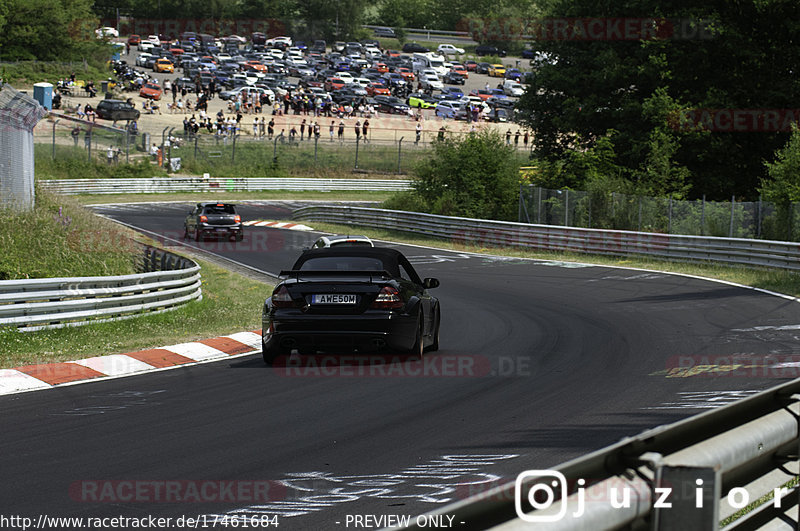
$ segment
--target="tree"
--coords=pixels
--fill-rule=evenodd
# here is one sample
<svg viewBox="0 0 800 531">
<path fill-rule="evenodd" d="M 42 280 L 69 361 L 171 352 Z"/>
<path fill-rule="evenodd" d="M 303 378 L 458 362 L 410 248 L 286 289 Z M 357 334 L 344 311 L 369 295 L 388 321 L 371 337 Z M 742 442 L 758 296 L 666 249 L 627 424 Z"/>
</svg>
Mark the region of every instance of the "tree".
<svg viewBox="0 0 800 531">
<path fill-rule="evenodd" d="M 414 186 L 417 195 L 432 213 L 485 219 L 514 220 L 517 211 L 518 171 L 512 146 L 507 146 L 498 132 L 489 129 L 469 134 L 462 139 L 446 138 L 433 143 L 433 154 L 416 170 L 417 176 Z"/>
<path fill-rule="evenodd" d="M 664 17 L 678 24 L 659 28 L 659 38 L 638 40 L 582 39 L 579 33 L 557 35 L 545 32 L 532 45 L 542 58 L 532 85 L 520 101 L 521 120 L 535 130 L 535 154 L 552 162 L 581 147 L 571 144 L 573 136 L 594 141 L 610 127 L 616 128 L 615 146 L 619 164 L 629 169 L 632 176 L 664 174 L 663 170 L 671 166 L 672 178 L 682 174 L 693 193 L 728 199 L 733 194 L 753 197 L 765 170 L 761 162 L 787 140 L 788 132 L 711 132 L 703 135 L 691 130 L 673 130 L 668 122 L 655 123 L 646 108 L 647 102 L 660 89 L 683 109 L 793 109 L 800 89 L 795 69 L 800 59 L 800 43 L 796 37 L 800 24 L 792 13 L 796 6 L 781 0 L 744 0 L 740 2 L 686 0 L 669 12 L 664 3 L 654 0 L 622 0 L 612 3 L 589 0 L 553 0 L 541 3 L 547 20 L 574 21 L 589 17 L 595 20 L 619 19 L 621 12 L 631 20 Z M 670 164 L 665 166 L 664 154 L 669 154 Z M 683 24 L 693 20 L 694 26 Z"/>
</svg>

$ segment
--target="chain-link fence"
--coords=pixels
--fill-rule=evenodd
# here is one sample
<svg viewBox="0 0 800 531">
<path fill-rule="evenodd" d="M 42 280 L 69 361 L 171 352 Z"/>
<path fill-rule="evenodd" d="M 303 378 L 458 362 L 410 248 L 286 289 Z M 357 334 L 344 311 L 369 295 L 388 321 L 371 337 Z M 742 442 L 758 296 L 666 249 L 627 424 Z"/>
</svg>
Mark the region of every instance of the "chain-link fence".
<svg viewBox="0 0 800 531">
<path fill-rule="evenodd" d="M 519 200 L 519 221 L 538 224 L 651 232 L 688 235 L 785 240 L 800 240 L 800 205 L 794 204 L 783 207 L 764 201 L 746 202 L 732 201 L 681 200 L 631 195 L 612 192 L 591 192 L 567 190 L 552 190 L 529 185 L 520 187 Z"/>
<path fill-rule="evenodd" d="M 126 129 L 104 125 L 88 120 L 52 117 L 47 121 L 43 121 L 36 127 L 34 138 L 37 157 L 48 157 L 54 159 L 65 159 L 97 161 L 109 164 L 117 164 L 131 161 L 132 156 L 143 149 L 141 143 L 142 135 L 129 134 Z"/>
</svg>

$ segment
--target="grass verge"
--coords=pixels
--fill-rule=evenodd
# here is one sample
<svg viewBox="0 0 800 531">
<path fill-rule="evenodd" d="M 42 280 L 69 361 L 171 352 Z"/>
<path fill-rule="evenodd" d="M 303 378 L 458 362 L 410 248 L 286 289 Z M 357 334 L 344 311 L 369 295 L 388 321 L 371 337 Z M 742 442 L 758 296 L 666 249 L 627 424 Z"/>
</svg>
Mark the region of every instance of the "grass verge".
<svg viewBox="0 0 800 531">
<path fill-rule="evenodd" d="M 800 296 L 800 274 L 787 271 L 719 265 L 711 263 L 694 263 L 672 262 L 644 257 L 620 257 L 557 252 L 532 251 L 510 248 L 498 248 L 475 245 L 455 243 L 440 239 L 414 235 L 409 233 L 364 227 L 314 222 L 309 224 L 316 230 L 338 233 L 354 233 L 363 234 L 375 239 L 389 240 L 418 245 L 430 246 L 460 252 L 474 252 L 513 257 L 583 263 L 611 266 L 618 266 L 663 271 L 712 278 L 773 291 L 794 296 Z"/>
<path fill-rule="evenodd" d="M 10 368 L 24 365 L 74 360 L 94 356 L 129 352 L 245 331 L 259 329 L 262 303 L 271 290 L 271 285 L 246 278 L 205 261 L 197 260 L 201 267 L 203 299 L 180 307 L 176 310 L 119 321 L 35 332 L 19 332 L 14 329 L 0 329 L 0 368 Z"/>
<path fill-rule="evenodd" d="M 124 251 L 130 247 L 117 245 L 128 240 L 126 234 L 121 231 L 118 225 L 95 216 L 71 197 L 54 195 L 42 190 L 37 190 L 35 206 L 29 213 L 9 209 L 1 212 L 3 222 L 0 227 L 0 280 L 26 279 L 31 278 L 118 275 L 135 273 L 133 255 Z"/>
</svg>

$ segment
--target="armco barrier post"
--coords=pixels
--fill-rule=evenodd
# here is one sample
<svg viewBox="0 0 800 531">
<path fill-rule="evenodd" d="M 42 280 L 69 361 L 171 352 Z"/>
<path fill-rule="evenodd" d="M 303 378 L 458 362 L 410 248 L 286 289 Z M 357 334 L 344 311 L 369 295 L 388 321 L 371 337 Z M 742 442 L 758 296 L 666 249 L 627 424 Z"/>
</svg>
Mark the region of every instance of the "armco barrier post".
<svg viewBox="0 0 800 531">
<path fill-rule="evenodd" d="M 730 224 L 729 229 L 729 237 L 732 238 L 733 236 L 734 228 L 735 202 L 735 194 L 733 197 L 732 195 L 731 206 Z"/>
<path fill-rule="evenodd" d="M 57 125 L 60 121 L 60 119 L 56 119 L 53 123 L 52 138 L 52 159 L 55 160 L 56 152 L 56 127 Z"/>
<path fill-rule="evenodd" d="M 402 142 L 404 137 L 400 137 L 399 141 L 398 142 L 398 168 L 397 173 L 400 174 L 401 172 L 401 148 Z"/>
</svg>

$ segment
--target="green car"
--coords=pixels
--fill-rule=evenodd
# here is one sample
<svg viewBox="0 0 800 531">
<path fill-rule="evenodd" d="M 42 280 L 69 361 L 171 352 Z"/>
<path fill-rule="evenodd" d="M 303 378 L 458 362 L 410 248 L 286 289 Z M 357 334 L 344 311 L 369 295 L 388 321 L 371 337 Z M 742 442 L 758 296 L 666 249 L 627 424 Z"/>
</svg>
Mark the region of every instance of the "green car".
<svg viewBox="0 0 800 531">
<path fill-rule="evenodd" d="M 408 97 L 407 104 L 411 107 L 417 107 L 423 109 L 431 108 L 435 108 L 437 104 L 437 101 L 430 97 L 424 94 L 417 93 L 413 93 Z"/>
</svg>

